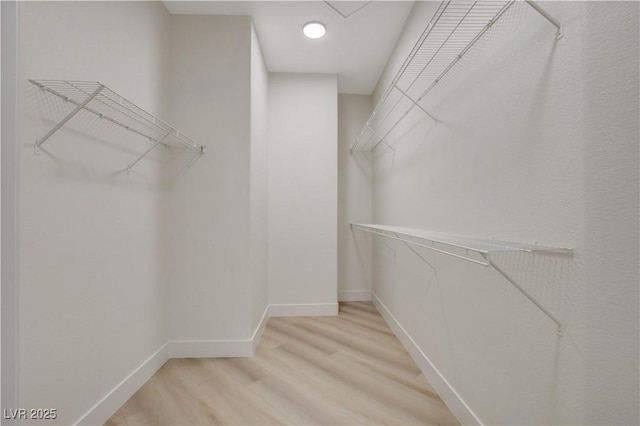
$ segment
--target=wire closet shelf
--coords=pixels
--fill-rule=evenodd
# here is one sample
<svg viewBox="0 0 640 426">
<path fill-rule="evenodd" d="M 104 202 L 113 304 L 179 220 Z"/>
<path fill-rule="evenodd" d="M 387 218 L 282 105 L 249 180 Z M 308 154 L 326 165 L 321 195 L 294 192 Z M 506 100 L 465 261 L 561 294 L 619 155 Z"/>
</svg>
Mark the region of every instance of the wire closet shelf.
<svg viewBox="0 0 640 426">
<path fill-rule="evenodd" d="M 35 153 L 39 155 L 41 145 L 80 111 L 85 111 L 150 141 L 150 148 L 128 166 L 128 171 L 159 145 L 170 147 L 191 149 L 201 154 L 205 152 L 205 147 L 180 131 L 131 102 L 103 84 L 95 81 L 39 80 L 30 79 L 29 81 L 43 91 L 53 95 L 74 106 L 73 110 L 60 121 L 45 135 L 35 143 Z"/>
<path fill-rule="evenodd" d="M 491 257 L 492 253 L 505 252 L 515 252 L 538 253 L 570 255 L 573 249 L 540 245 L 463 236 L 409 228 L 372 224 L 351 224 L 351 229 L 367 232 L 376 235 L 400 241 L 406 245 L 417 246 L 446 255 L 494 269 L 519 291 L 557 325 L 557 331 L 561 336 L 561 321 L 532 296 L 516 281 L 495 263 Z M 472 253 L 479 255 L 473 258 Z"/>
<path fill-rule="evenodd" d="M 428 94 L 470 49 L 516 1 L 515 0 L 499 1 L 486 0 L 466 1 L 443 1 L 379 101 L 351 148 L 351 152 L 362 151 L 371 151 L 387 138 L 391 133 L 413 109 L 417 108 L 437 123 L 437 117 L 420 103 Z M 524 0 L 529 5 L 557 28 L 557 39 L 562 37 L 562 24 L 533 1 Z"/>
</svg>

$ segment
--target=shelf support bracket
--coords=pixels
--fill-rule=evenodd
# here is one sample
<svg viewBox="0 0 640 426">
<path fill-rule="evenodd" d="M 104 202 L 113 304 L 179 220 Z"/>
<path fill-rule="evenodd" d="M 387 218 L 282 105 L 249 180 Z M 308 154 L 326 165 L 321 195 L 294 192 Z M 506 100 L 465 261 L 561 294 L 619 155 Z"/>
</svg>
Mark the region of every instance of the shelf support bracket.
<svg viewBox="0 0 640 426">
<path fill-rule="evenodd" d="M 382 140 L 382 139 L 385 139 L 374 130 L 373 129 L 370 125 L 368 121 L 366 123 L 366 127 L 377 137 Z"/>
<path fill-rule="evenodd" d="M 556 39 L 559 40 L 563 37 L 563 30 L 562 25 L 556 18 L 551 15 L 538 4 L 532 0 L 525 0 L 528 5 L 530 6 L 546 19 L 557 28 L 557 35 Z"/>
<path fill-rule="evenodd" d="M 557 334 L 562 337 L 562 327 L 561 322 L 534 298 L 521 286 L 510 276 L 494 262 L 491 258 L 490 253 L 481 253 L 482 257 L 487 261 L 487 263 L 501 275 L 539 309 L 546 315 L 556 324 L 557 328 Z"/>
<path fill-rule="evenodd" d="M 95 98 L 101 91 L 105 86 L 101 85 L 86 99 L 80 104 L 64 118 L 49 131 L 46 135 L 36 142 L 34 149 L 36 155 L 40 155 L 40 146 L 51 136 L 56 132 L 63 126 L 74 116 L 81 110 L 85 108 L 87 104 Z"/>
<path fill-rule="evenodd" d="M 377 143 L 383 142 L 381 143 L 383 143 L 393 151 L 394 151 L 392 147 L 385 141 L 384 137 L 380 135 L 370 126 L 369 121 L 366 122 L 366 127 L 377 137 L 379 138 L 380 142 Z"/>
<path fill-rule="evenodd" d="M 413 105 L 417 107 L 421 110 L 433 120 L 437 123 L 438 119 L 431 114 L 420 105 L 418 101 L 415 100 L 411 97 L 404 91 L 396 85 L 394 83 L 394 88 L 400 92 L 406 98 L 413 103 Z"/>
<path fill-rule="evenodd" d="M 160 144 L 161 144 L 166 137 L 171 133 L 168 133 L 158 140 L 148 149 L 132 163 L 128 165 L 127 170 L 127 174 L 129 174 L 132 168 L 140 161 L 145 157 L 155 148 Z"/>
</svg>

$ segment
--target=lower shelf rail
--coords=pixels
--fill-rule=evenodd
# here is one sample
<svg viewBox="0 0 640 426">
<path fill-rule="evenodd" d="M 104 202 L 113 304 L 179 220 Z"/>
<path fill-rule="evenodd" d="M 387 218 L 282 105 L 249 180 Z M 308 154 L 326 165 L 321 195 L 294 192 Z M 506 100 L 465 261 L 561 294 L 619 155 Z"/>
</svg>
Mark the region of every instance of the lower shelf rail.
<svg viewBox="0 0 640 426">
<path fill-rule="evenodd" d="M 551 253 L 568 255 L 572 253 L 572 249 L 546 246 L 535 244 L 529 244 L 454 235 L 417 229 L 371 224 L 351 224 L 351 229 L 367 232 L 376 235 L 401 241 L 406 244 L 417 246 L 473 263 L 492 268 L 503 277 L 556 324 L 558 335 L 562 335 L 562 325 L 559 319 L 547 309 L 530 294 L 512 277 L 496 264 L 491 257 L 492 253 L 501 252 Z M 472 257 L 470 253 L 475 253 L 479 258 Z M 455 251 L 464 251 L 464 255 Z"/>
</svg>

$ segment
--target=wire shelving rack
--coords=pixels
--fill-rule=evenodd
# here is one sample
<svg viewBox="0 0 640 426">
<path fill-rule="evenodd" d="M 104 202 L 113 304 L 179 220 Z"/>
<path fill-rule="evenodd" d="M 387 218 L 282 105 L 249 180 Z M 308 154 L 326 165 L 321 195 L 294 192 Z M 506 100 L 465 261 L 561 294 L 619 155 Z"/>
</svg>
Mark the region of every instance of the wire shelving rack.
<svg viewBox="0 0 640 426">
<path fill-rule="evenodd" d="M 185 134 L 131 102 L 103 84 L 95 81 L 39 80 L 28 80 L 42 91 L 53 95 L 74 106 L 74 108 L 46 134 L 35 143 L 35 153 L 39 155 L 41 146 L 55 133 L 77 114 L 81 111 L 85 111 L 148 140 L 149 148 L 132 162 L 128 166 L 128 171 L 159 145 L 192 149 L 202 155 L 205 151 L 205 146 L 200 144 Z"/>
<path fill-rule="evenodd" d="M 377 104 L 351 148 L 351 152 L 360 151 L 371 151 L 387 138 L 390 134 L 414 108 L 417 108 L 437 123 L 438 119 L 432 112 L 425 109 L 421 102 L 442 79 L 470 49 L 516 1 L 512 0 L 482 0 L 470 1 L 466 0 L 456 1 L 443 1 Z M 534 1 L 524 1 L 557 28 L 557 39 L 562 38 L 562 27 L 559 21 L 549 14 Z"/>
<path fill-rule="evenodd" d="M 523 288 L 519 283 L 496 264 L 492 258 L 492 253 L 505 252 L 516 252 L 539 253 L 569 255 L 573 252 L 571 248 L 553 247 L 535 244 L 530 244 L 455 235 L 418 229 L 372 224 L 352 224 L 350 228 L 357 230 L 400 241 L 409 246 L 416 246 L 483 266 L 493 268 L 556 324 L 558 335 L 562 334 L 562 325 L 559 319 L 555 316 Z M 474 252 L 476 256 L 472 256 Z"/>
</svg>

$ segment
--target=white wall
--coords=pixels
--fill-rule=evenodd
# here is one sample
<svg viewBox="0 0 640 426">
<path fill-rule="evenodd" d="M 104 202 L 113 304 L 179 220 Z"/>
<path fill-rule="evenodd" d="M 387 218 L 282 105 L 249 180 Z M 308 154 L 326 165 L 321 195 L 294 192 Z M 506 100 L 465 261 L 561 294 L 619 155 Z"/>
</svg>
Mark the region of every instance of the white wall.
<svg viewBox="0 0 640 426">
<path fill-rule="evenodd" d="M 250 161 L 251 173 L 250 181 L 251 189 L 250 212 L 250 243 L 252 311 L 252 330 L 256 330 L 268 304 L 268 259 L 267 255 L 268 245 L 267 239 L 268 235 L 268 137 L 267 129 L 268 121 L 268 73 L 254 26 L 252 24 L 251 29 L 251 157 Z"/>
<path fill-rule="evenodd" d="M 213 352 L 217 340 L 247 339 L 251 336 L 250 235 L 250 174 L 251 110 L 250 106 L 252 37 L 250 17 L 174 15 L 171 19 L 171 35 L 170 120 L 179 128 L 188 129 L 189 135 L 207 146 L 207 152 L 193 163 L 188 170 L 172 180 L 167 195 L 167 257 L 169 336 L 170 341 L 208 342 Z M 204 351 L 200 356 L 216 354 Z M 180 169 L 185 162 L 177 162 Z"/>
<path fill-rule="evenodd" d="M 350 223 L 371 223 L 372 206 L 371 191 L 371 163 L 369 158 L 359 155 L 350 155 L 350 149 L 371 112 L 371 96 L 340 94 L 338 98 L 338 285 L 338 300 L 370 300 L 372 280 L 371 274 L 372 270 L 371 258 L 372 250 L 370 239 L 359 233 L 351 233 Z"/>
<path fill-rule="evenodd" d="M 267 110 L 268 76 L 257 37 L 249 17 L 169 16 L 161 3 L 31 3 L 25 5 L 25 78 L 99 80 L 209 147 L 202 157 L 190 150 L 158 148 L 127 174 L 126 168 L 149 144 L 82 112 L 42 146 L 42 155 L 34 156 L 33 143 L 73 108 L 26 84 L 21 166 L 21 370 L 21 401 L 28 407 L 50 407 L 58 409 L 58 424 L 99 423 L 107 419 L 168 357 L 251 355 L 256 328 L 267 306 Z M 91 21 L 90 30 L 78 24 Z"/>
<path fill-rule="evenodd" d="M 555 42 L 555 28 L 522 2 L 512 8 L 423 102 L 442 122 L 436 126 L 421 114 L 411 114 L 388 141 L 394 150 L 382 147 L 374 153 L 373 222 L 484 237 L 574 247 L 574 257 L 503 255 L 495 260 L 563 322 L 564 336 L 556 336 L 554 324 L 494 271 L 419 249 L 422 259 L 395 241 L 378 239 L 375 244 L 374 293 L 482 423 L 499 424 L 638 424 L 638 415 L 638 39 L 638 3 L 613 2 L 543 2 L 543 6 L 564 24 L 564 39 Z M 375 95 L 379 97 L 437 7 L 437 3 L 417 2 Z M 447 389 L 439 389 L 462 418 L 473 418 Z"/>
<path fill-rule="evenodd" d="M 599 3 L 594 5 L 588 5 L 585 26 L 587 33 L 584 52 L 585 80 L 585 106 L 586 137 L 584 146 L 585 188 L 584 210 L 585 216 L 584 250 L 585 270 L 584 294 L 587 331 L 584 342 L 586 366 L 585 418 L 594 423 L 640 424 L 640 329 L 639 227 L 640 137 L 640 34 L 639 25 L 640 7 L 638 3 L 610 5 Z"/>
<path fill-rule="evenodd" d="M 20 4 L 16 2 L 2 2 L 0 6 L 1 36 L 1 113 L 0 117 L 1 139 L 2 198 L 0 202 L 1 220 L 1 259 L 0 272 L 2 285 L 0 293 L 1 317 L 0 378 L 1 376 L 0 399 L 2 409 L 19 406 L 18 397 L 18 337 L 17 333 L 18 315 L 18 292 L 17 229 L 18 213 L 17 209 L 18 183 L 18 161 L 19 143 L 18 138 L 20 113 L 19 102 L 22 85 L 18 67 Z M 2 424 L 11 424 L 8 420 Z"/>
<path fill-rule="evenodd" d="M 314 305 L 295 312 L 331 314 L 337 312 L 337 90 L 336 75 L 310 74 L 271 73 L 269 80 L 269 214 L 269 265 L 269 304 L 286 305 Z M 275 313 L 285 313 L 279 309 Z"/>
<path fill-rule="evenodd" d="M 162 4 L 141 2 L 105 3 L 30 2 L 23 4 L 24 110 L 20 180 L 20 407 L 57 408 L 59 424 L 72 424 L 166 342 L 163 312 L 164 289 L 160 283 L 160 192 L 158 188 L 159 163 L 152 158 L 141 162 L 132 175 L 126 175 L 126 167 L 148 143 L 98 123 L 87 114 L 77 117 L 44 143 L 42 155 L 34 156 L 34 142 L 53 126 L 52 117 L 62 117 L 69 108 L 35 89 L 25 78 L 99 80 L 155 114 L 164 117 L 164 96 L 169 16 Z"/>
</svg>

